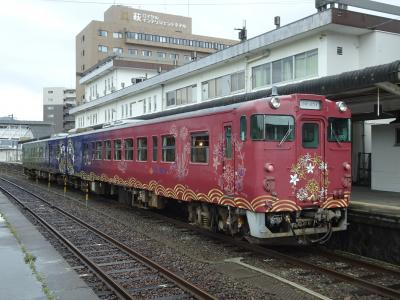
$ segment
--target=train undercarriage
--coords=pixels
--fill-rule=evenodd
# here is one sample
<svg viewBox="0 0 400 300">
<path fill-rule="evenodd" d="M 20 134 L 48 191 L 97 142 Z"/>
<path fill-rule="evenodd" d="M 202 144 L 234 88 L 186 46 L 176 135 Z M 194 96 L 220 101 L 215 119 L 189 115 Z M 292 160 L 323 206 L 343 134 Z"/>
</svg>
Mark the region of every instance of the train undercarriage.
<svg viewBox="0 0 400 300">
<path fill-rule="evenodd" d="M 73 187 L 87 193 L 111 196 L 120 202 L 133 207 L 162 210 L 172 206 L 179 210 L 180 214 L 185 216 L 188 222 L 197 226 L 217 232 L 223 232 L 230 235 L 243 237 L 252 243 L 276 245 L 289 244 L 302 244 L 323 243 L 329 240 L 333 232 L 347 229 L 347 210 L 343 208 L 328 209 L 316 208 L 293 212 L 258 213 L 228 206 L 223 206 L 197 201 L 179 201 L 157 195 L 152 191 L 128 188 L 100 181 L 87 181 L 75 176 L 65 176 L 48 172 L 28 169 L 23 170 L 27 176 L 33 179 L 47 180 L 48 182 Z"/>
</svg>

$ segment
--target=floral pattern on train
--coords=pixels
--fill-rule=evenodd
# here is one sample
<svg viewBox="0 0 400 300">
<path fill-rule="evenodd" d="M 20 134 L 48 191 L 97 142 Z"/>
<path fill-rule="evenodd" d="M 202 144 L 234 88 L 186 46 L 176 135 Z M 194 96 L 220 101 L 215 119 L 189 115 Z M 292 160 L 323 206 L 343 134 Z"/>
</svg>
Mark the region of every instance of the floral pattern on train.
<svg viewBox="0 0 400 300">
<path fill-rule="evenodd" d="M 314 202 L 318 201 L 322 201 L 326 199 L 329 185 L 328 174 L 328 164 L 322 160 L 322 157 L 316 154 L 312 155 L 308 153 L 299 157 L 296 163 L 292 165 L 290 173 L 290 179 L 289 181 L 294 192 L 297 200 L 304 202 L 305 201 L 310 201 Z"/>
</svg>

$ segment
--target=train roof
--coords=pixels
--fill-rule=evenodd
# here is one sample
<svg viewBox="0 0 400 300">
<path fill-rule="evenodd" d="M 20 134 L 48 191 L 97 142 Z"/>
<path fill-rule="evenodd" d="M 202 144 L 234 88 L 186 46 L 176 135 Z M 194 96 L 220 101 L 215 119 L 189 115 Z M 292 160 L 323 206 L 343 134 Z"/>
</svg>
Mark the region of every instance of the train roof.
<svg viewBox="0 0 400 300">
<path fill-rule="evenodd" d="M 117 125 L 95 130 L 82 132 L 78 133 L 69 134 L 65 136 L 59 137 L 53 137 L 41 140 L 25 143 L 28 144 L 33 144 L 33 143 L 49 141 L 53 140 L 57 140 L 84 135 L 95 134 L 95 133 L 111 131 L 121 129 L 139 126 L 153 124 L 175 120 L 202 116 L 215 114 L 228 111 L 233 110 L 244 104 L 242 103 L 236 103 L 226 106 L 209 108 L 205 109 L 166 116 L 154 119 L 147 120 L 143 120 L 137 119 L 131 121 L 138 121 L 136 122 L 130 122 L 126 124 Z"/>
</svg>

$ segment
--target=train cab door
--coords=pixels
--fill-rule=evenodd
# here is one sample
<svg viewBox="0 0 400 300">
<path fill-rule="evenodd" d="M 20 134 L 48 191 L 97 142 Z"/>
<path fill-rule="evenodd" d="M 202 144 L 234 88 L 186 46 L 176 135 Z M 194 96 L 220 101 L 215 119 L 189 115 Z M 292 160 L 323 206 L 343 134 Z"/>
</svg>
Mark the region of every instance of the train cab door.
<svg viewBox="0 0 400 300">
<path fill-rule="evenodd" d="M 299 140 L 297 152 L 297 163 L 299 174 L 296 174 L 296 178 L 291 178 L 296 188 L 296 199 L 301 202 L 317 202 L 325 199 L 327 191 L 326 190 L 327 166 L 325 156 L 325 140 L 326 128 L 324 120 L 322 118 L 312 117 L 305 117 L 301 119 L 298 134 Z"/>
<path fill-rule="evenodd" d="M 228 122 L 223 124 L 223 142 L 222 153 L 223 157 L 222 162 L 222 174 L 221 179 L 223 191 L 226 196 L 230 197 L 234 197 L 235 181 L 235 166 L 234 157 L 235 159 L 234 150 L 234 145 L 232 137 L 232 122 Z"/>
</svg>

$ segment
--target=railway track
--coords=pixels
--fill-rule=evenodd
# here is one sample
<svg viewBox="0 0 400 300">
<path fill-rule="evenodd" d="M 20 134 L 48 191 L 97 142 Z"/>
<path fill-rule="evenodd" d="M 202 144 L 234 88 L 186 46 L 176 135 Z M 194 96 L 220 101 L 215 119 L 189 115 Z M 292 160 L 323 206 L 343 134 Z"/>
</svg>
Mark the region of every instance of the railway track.
<svg viewBox="0 0 400 300">
<path fill-rule="evenodd" d="M 114 293 L 117 298 L 124 299 L 155 299 L 159 298 L 168 299 L 216 299 L 216 298 L 153 261 L 144 256 L 83 221 L 15 183 L 0 177 L 0 189 L 12 198 L 28 212 L 72 252 Z"/>
<path fill-rule="evenodd" d="M 281 263 L 287 263 L 296 268 L 300 267 L 304 270 L 315 273 L 323 274 L 337 282 L 349 283 L 351 286 L 358 287 L 361 296 L 378 295 L 387 298 L 396 299 L 400 299 L 400 272 L 398 268 L 390 268 L 379 264 L 373 263 L 354 257 L 326 250 L 322 248 L 305 248 L 301 250 L 288 251 L 280 249 L 276 250 L 271 249 L 241 241 L 234 240 L 230 237 L 213 233 L 207 230 L 192 226 L 184 222 L 150 211 L 134 210 L 144 218 L 164 224 L 172 224 L 178 228 L 183 229 L 182 232 L 198 234 L 223 243 L 230 247 L 241 249 L 243 253 L 256 253 L 259 257 L 268 259 L 274 258 Z M 107 213 L 99 212 L 109 217 Z"/>
<path fill-rule="evenodd" d="M 369 291 L 370 295 L 378 295 L 386 298 L 395 299 L 400 299 L 400 270 L 395 268 L 391 268 L 364 260 L 327 250 L 321 247 L 315 248 L 305 248 L 299 251 L 299 248 L 286 252 L 265 247 L 234 239 L 228 236 L 212 232 L 160 214 L 146 211 L 145 213 L 155 215 L 177 226 L 189 229 L 211 238 L 237 247 L 252 253 L 277 259 L 288 263 L 296 267 L 300 266 L 311 271 L 327 275 L 336 279 Z M 364 291 L 363 296 L 367 294 Z"/>
</svg>

